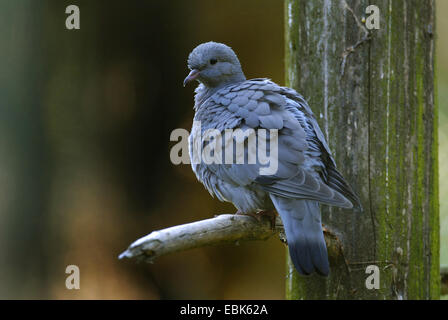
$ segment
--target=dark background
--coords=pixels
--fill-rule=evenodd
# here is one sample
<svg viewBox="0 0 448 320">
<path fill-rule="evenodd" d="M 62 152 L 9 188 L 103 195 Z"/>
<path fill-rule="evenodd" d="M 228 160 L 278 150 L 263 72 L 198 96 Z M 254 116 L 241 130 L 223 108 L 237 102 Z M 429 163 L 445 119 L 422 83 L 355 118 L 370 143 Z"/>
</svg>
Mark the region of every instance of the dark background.
<svg viewBox="0 0 448 320">
<path fill-rule="evenodd" d="M 236 211 L 232 206 L 212 198 L 194 176 L 189 165 L 172 165 L 169 156 L 171 131 L 177 128 L 192 128 L 194 84 L 184 89 L 181 84 L 188 72 L 186 61 L 189 52 L 198 44 L 211 40 L 223 42 L 233 47 L 238 54 L 248 77 L 265 76 L 283 84 L 283 5 L 281 1 L 98 1 L 4 1 L 0 2 L 0 59 L 2 67 L 0 74 L 0 153 L 0 298 L 149 298 L 283 298 L 284 245 L 274 239 L 264 242 L 194 250 L 162 258 L 152 265 L 118 260 L 117 256 L 133 241 L 153 230 Z M 79 265 L 82 289 L 70 291 L 65 288 L 65 267 L 70 264 Z M 70 4 L 78 4 L 81 14 L 81 30 L 65 29 L 65 8 Z"/>
<path fill-rule="evenodd" d="M 237 52 L 247 77 L 268 77 L 284 85 L 283 2 L 274 0 L 105 1 L 1 0 L 0 8 L 0 298 L 115 299 L 283 299 L 284 293 L 285 247 L 277 240 L 192 250 L 161 258 L 151 265 L 118 260 L 117 256 L 133 241 L 153 230 L 236 211 L 232 206 L 213 199 L 194 176 L 189 165 L 172 165 L 169 156 L 171 131 L 178 127 L 190 130 L 193 116 L 193 85 L 183 89 L 182 82 L 187 73 L 186 60 L 189 52 L 198 44 L 212 40 L 228 44 Z M 439 100 L 441 112 L 441 158 L 446 156 L 448 145 L 443 138 L 448 133 L 446 108 L 448 79 L 439 71 Z M 81 13 L 81 30 L 65 29 L 65 7 L 71 4 L 79 5 Z M 81 290 L 65 289 L 65 267 L 71 264 L 79 265 L 81 273 Z M 448 171 L 441 160 L 441 202 L 444 215 L 448 206 L 443 195 L 448 193 L 444 183 Z M 446 43 L 440 31 L 439 51 L 448 52 Z M 442 219 L 442 247 L 446 238 L 447 219 Z M 448 11 L 442 1 L 438 1 L 438 16 Z M 438 53 L 439 66 L 446 69 L 445 55 Z M 448 262 L 448 254 L 442 249 L 442 261 Z"/>
</svg>

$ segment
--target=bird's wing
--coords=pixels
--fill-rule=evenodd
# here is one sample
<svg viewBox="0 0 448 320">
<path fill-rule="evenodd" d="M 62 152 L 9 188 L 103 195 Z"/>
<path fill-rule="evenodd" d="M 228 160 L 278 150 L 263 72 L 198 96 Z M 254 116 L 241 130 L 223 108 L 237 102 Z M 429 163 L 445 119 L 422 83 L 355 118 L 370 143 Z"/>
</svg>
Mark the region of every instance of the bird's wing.
<svg viewBox="0 0 448 320">
<path fill-rule="evenodd" d="M 293 99 L 284 94 L 284 89 L 267 79 L 253 79 L 225 87 L 216 92 L 199 107 L 194 118 L 201 121 L 203 132 L 208 129 L 216 129 L 224 135 L 226 129 L 260 130 L 258 129 L 277 130 L 278 136 L 278 168 L 275 173 L 268 175 L 261 174 L 260 168 L 266 167 L 258 161 L 254 164 L 247 164 L 247 157 L 251 151 L 248 147 L 247 139 L 241 140 L 224 138 L 227 143 L 234 142 L 242 148 L 246 157 L 244 164 L 209 164 L 205 166 L 219 178 L 227 182 L 240 186 L 254 184 L 275 195 L 291 198 L 316 200 L 327 204 L 345 207 L 352 207 L 351 202 L 337 190 L 328 186 L 323 178 L 325 174 L 325 163 L 321 162 L 322 145 L 312 123 L 307 115 L 308 111 Z M 274 151 L 270 146 L 273 141 L 273 137 L 267 135 L 268 152 Z M 205 185 L 209 190 L 214 187 Z M 235 146 L 234 151 L 239 147 Z"/>
<path fill-rule="evenodd" d="M 319 147 L 321 153 L 320 158 L 324 165 L 324 169 L 322 172 L 322 176 L 326 183 L 333 189 L 337 191 L 352 202 L 354 206 L 362 210 L 362 206 L 359 198 L 336 168 L 336 164 L 332 156 L 331 152 L 323 134 L 311 109 L 305 99 L 293 89 L 286 87 L 282 87 L 281 93 L 298 104 L 298 109 L 305 113 L 308 121 L 314 131 L 315 136 L 314 138 L 315 142 Z"/>
</svg>

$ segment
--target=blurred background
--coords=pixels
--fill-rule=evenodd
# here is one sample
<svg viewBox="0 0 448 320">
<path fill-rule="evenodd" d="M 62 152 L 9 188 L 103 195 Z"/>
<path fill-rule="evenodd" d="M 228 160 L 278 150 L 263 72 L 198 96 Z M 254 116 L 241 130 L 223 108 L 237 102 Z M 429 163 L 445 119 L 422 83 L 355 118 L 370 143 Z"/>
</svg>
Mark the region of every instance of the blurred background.
<svg viewBox="0 0 448 320">
<path fill-rule="evenodd" d="M 116 1 L 0 0 L 0 298 L 79 299 L 284 299 L 285 247 L 276 239 L 231 246 L 197 249 L 161 258 L 151 265 L 118 260 L 117 256 L 133 241 L 153 230 L 236 211 L 232 205 L 214 200 L 196 179 L 189 165 L 172 165 L 169 156 L 171 131 L 177 128 L 191 129 L 193 113 L 193 85 L 183 89 L 182 82 L 187 73 L 186 60 L 189 52 L 200 43 L 211 40 L 223 42 L 233 47 L 239 56 L 247 77 L 268 77 L 284 85 L 283 1 L 263 0 Z M 448 1 L 438 0 L 438 87 L 440 119 L 441 264 L 448 264 L 448 37 L 442 30 L 448 29 L 448 21 L 442 19 L 448 12 Z M 81 30 L 65 29 L 65 8 L 71 4 L 79 5 L 81 13 Z M 81 273 L 81 290 L 67 290 L 65 268 L 71 264 L 79 266 Z"/>
</svg>

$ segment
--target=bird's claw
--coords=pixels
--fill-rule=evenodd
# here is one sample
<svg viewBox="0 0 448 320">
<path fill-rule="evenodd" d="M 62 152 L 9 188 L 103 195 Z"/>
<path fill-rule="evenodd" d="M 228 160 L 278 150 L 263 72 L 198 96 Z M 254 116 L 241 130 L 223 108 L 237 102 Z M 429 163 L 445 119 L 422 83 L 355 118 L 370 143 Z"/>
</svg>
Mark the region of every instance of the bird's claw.
<svg viewBox="0 0 448 320">
<path fill-rule="evenodd" d="M 276 218 L 277 214 L 275 210 L 264 210 L 257 213 L 260 218 L 260 220 L 262 216 L 266 216 L 269 218 L 272 231 L 273 230 L 275 230 L 276 224 Z"/>
<path fill-rule="evenodd" d="M 250 216 L 254 218 L 260 223 L 263 216 L 267 216 L 269 218 L 272 231 L 273 230 L 275 230 L 276 224 L 276 220 L 277 212 L 276 214 L 275 210 L 262 210 L 257 212 L 253 212 L 243 213 L 243 212 L 239 210 L 234 214 Z"/>
</svg>

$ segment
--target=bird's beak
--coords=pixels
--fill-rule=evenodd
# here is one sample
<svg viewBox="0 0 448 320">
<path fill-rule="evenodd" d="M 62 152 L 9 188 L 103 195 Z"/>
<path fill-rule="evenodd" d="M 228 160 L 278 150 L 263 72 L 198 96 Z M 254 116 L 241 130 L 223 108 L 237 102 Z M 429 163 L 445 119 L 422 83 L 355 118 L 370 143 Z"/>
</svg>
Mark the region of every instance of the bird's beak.
<svg viewBox="0 0 448 320">
<path fill-rule="evenodd" d="M 185 87 L 187 83 L 188 83 L 194 80 L 198 77 L 200 73 L 199 70 L 195 69 L 193 69 L 184 80 L 183 85 Z"/>
</svg>

